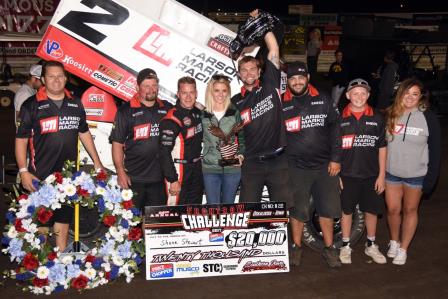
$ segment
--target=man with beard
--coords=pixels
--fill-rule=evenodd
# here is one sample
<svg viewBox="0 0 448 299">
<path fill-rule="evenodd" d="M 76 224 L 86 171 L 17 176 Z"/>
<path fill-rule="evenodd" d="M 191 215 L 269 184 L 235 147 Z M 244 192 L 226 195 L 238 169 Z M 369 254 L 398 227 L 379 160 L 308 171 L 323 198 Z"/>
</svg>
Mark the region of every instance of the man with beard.
<svg viewBox="0 0 448 299">
<path fill-rule="evenodd" d="M 339 194 L 339 183 L 338 174 L 340 170 L 341 152 L 339 121 L 339 114 L 333 106 L 330 98 L 322 94 L 308 82 L 310 78 L 306 65 L 302 62 L 296 62 L 288 65 L 287 69 L 288 87 L 283 97 L 283 115 L 286 127 L 288 144 L 286 151 L 289 168 L 290 184 L 293 193 L 294 207 L 290 212 L 292 236 L 294 242 L 291 254 L 291 265 L 299 265 L 301 258 L 301 240 L 304 223 L 310 220 L 310 202 L 311 194 L 317 211 L 325 245 L 323 252 L 324 257 L 330 267 L 337 267 L 341 265 L 337 250 L 333 244 L 333 218 L 341 217 L 341 206 Z"/>
<path fill-rule="evenodd" d="M 146 205 L 164 205 L 167 201 L 159 159 L 159 124 L 172 105 L 158 98 L 158 84 L 159 80 L 154 70 L 147 68 L 139 72 L 137 76 L 137 92 L 131 100 L 120 107 L 116 115 L 113 128 L 110 137 L 112 144 L 112 157 L 117 173 L 119 186 L 126 189 L 131 188 L 134 194 L 133 201 L 136 207 L 143 210 Z"/>
<path fill-rule="evenodd" d="M 261 80 L 261 62 L 252 56 L 245 56 L 238 61 L 238 75 L 243 84 L 241 92 L 232 98 L 232 102 L 239 110 L 244 126 L 243 130 L 246 149 L 244 162 L 242 166 L 240 202 L 261 202 L 263 187 L 267 186 L 271 201 L 281 201 L 290 204 L 290 194 L 288 186 L 287 158 L 283 155 L 286 144 L 285 131 L 282 118 L 281 101 L 279 94 L 280 82 L 279 57 L 279 48 L 277 39 L 273 32 L 275 28 L 263 37 L 268 50 L 267 57 L 264 57 L 265 67 Z M 257 10 L 252 12 L 251 16 L 255 17 L 259 14 Z"/>
</svg>

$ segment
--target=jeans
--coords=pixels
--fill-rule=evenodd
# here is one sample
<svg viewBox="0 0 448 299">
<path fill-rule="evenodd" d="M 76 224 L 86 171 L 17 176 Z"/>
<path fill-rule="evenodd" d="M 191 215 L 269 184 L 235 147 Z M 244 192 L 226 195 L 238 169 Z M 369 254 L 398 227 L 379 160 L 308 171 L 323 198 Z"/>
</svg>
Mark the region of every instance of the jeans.
<svg viewBox="0 0 448 299">
<path fill-rule="evenodd" d="M 207 204 L 219 204 L 221 203 L 230 204 L 234 203 L 236 194 L 240 182 L 241 176 L 241 172 L 235 173 L 203 173 L 205 190 L 206 194 Z"/>
</svg>

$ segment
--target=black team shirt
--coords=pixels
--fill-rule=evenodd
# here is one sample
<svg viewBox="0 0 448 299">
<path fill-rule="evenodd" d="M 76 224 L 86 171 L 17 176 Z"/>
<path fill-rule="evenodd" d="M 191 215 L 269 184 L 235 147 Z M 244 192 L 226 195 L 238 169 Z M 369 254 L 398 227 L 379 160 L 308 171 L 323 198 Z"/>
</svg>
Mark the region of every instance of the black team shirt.
<svg viewBox="0 0 448 299">
<path fill-rule="evenodd" d="M 129 101 L 121 106 L 116 115 L 113 128 L 109 140 L 113 142 L 124 144 L 124 165 L 126 170 L 132 181 L 136 182 L 147 183 L 162 182 L 162 174 L 159 160 L 160 156 L 159 145 L 159 125 L 162 118 L 166 116 L 168 110 L 172 105 L 158 99 L 152 107 L 148 107 L 140 103 L 136 95 Z"/>
<path fill-rule="evenodd" d="M 273 153 L 278 149 L 286 146 L 286 139 L 284 125 L 282 119 L 282 111 L 280 93 L 280 72 L 271 61 L 266 60 L 266 67 L 260 83 L 250 91 L 246 90 L 243 86 L 240 93 L 232 97 L 232 103 L 237 106 L 244 124 L 244 134 L 246 150 L 245 157 L 249 158 Z"/>
<path fill-rule="evenodd" d="M 16 138 L 30 138 L 28 147 L 30 152 L 29 171 L 42 180 L 55 171 L 61 171 L 67 159 L 76 163 L 78 156 L 78 134 L 87 132 L 88 128 L 85 111 L 80 99 L 72 97 L 68 91 L 65 91 L 65 97 L 60 108 L 47 96 L 45 87 L 42 87 L 37 94 L 31 97 L 22 105 L 19 116 Z"/>
<path fill-rule="evenodd" d="M 386 147 L 387 143 L 385 136 L 385 122 L 383 116 L 368 105 L 359 120 L 353 115 L 348 105 L 342 113 L 341 131 L 342 151 L 343 149 L 341 175 L 344 176 L 359 178 L 366 178 L 377 177 L 379 173 L 379 148 Z"/>
</svg>

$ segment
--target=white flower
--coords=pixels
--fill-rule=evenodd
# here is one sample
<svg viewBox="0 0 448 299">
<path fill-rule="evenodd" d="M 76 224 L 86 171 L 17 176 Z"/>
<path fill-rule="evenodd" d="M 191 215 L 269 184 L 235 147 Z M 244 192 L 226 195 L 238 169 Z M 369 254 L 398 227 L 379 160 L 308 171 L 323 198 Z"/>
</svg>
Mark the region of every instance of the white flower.
<svg viewBox="0 0 448 299">
<path fill-rule="evenodd" d="M 122 213 L 122 217 L 127 220 L 131 220 L 133 218 L 133 214 L 132 211 L 128 210 L 126 210 Z"/>
<path fill-rule="evenodd" d="M 121 195 L 124 201 L 127 201 L 132 199 L 133 195 L 133 193 L 131 189 L 125 189 L 121 191 Z"/>
<path fill-rule="evenodd" d="M 17 237 L 18 233 L 15 228 L 14 226 L 11 226 L 9 229 L 7 234 L 8 238 L 13 239 Z"/>
<path fill-rule="evenodd" d="M 97 195 L 104 195 L 106 191 L 105 188 L 101 187 L 97 187 L 95 191 Z"/>
<path fill-rule="evenodd" d="M 73 260 L 73 256 L 69 255 L 65 255 L 67 256 L 63 256 L 61 260 L 62 263 L 68 265 L 68 264 L 72 264 Z"/>
<path fill-rule="evenodd" d="M 122 266 L 124 263 L 123 259 L 119 256 L 118 255 L 114 255 L 112 258 L 113 263 L 118 266 Z"/>
<path fill-rule="evenodd" d="M 45 179 L 45 183 L 48 184 L 52 184 L 56 179 L 56 177 L 52 174 L 50 175 Z"/>
<path fill-rule="evenodd" d="M 61 208 L 61 203 L 57 202 L 56 202 L 52 204 L 51 205 L 51 209 L 54 210 Z"/>
<path fill-rule="evenodd" d="M 37 270 L 36 276 L 40 279 L 46 279 L 48 277 L 49 273 L 50 272 L 48 268 L 44 266 L 40 266 Z"/>
<path fill-rule="evenodd" d="M 106 202 L 105 204 L 105 208 L 108 210 L 114 210 L 114 206 L 113 203 L 109 202 Z"/>
<path fill-rule="evenodd" d="M 110 264 L 108 263 L 102 263 L 101 265 L 104 269 L 105 272 L 110 272 L 111 270 Z"/>
<path fill-rule="evenodd" d="M 86 275 L 89 279 L 94 279 L 96 276 L 96 270 L 92 268 L 89 268 L 84 271 Z"/>
<path fill-rule="evenodd" d="M 64 184 L 64 193 L 68 196 L 72 196 L 76 194 L 76 187 L 74 185 L 70 184 L 66 184 L 65 186 Z"/>
</svg>

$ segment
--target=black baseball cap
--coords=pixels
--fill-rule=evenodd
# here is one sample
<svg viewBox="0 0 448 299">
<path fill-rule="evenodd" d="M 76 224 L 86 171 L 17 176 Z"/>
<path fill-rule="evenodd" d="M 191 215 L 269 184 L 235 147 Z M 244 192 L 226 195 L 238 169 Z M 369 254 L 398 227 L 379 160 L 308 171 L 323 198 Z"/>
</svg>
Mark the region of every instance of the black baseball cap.
<svg viewBox="0 0 448 299">
<path fill-rule="evenodd" d="M 152 69 L 149 68 L 145 68 L 138 73 L 137 78 L 137 85 L 139 85 L 146 79 L 155 79 L 158 81 L 157 73 Z"/>
<path fill-rule="evenodd" d="M 298 75 L 306 76 L 309 74 L 308 71 L 307 67 L 305 63 L 300 61 L 296 61 L 298 62 L 293 62 L 287 65 L 287 77 L 288 79 L 293 76 Z"/>
</svg>

